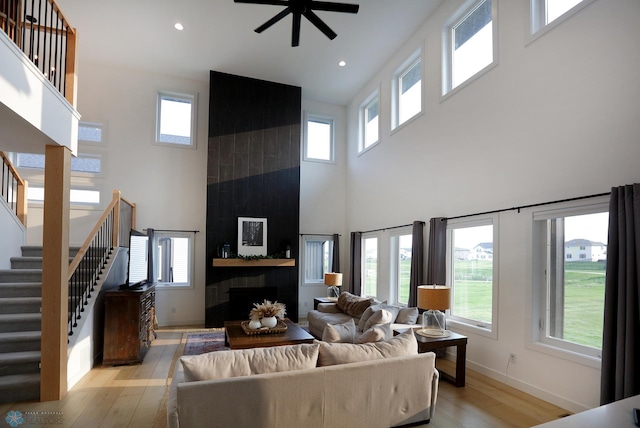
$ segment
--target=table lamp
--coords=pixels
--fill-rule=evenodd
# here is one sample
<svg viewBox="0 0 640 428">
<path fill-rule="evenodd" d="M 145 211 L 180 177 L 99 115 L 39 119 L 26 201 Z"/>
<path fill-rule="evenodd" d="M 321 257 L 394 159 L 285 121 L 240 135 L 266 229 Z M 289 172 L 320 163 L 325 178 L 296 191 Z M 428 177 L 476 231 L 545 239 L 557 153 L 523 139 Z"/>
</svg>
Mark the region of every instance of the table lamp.
<svg viewBox="0 0 640 428">
<path fill-rule="evenodd" d="M 340 291 L 339 287 L 342 285 L 342 273 L 324 273 L 324 283 L 328 288 L 328 297 L 335 297 L 335 298 L 339 297 Z"/>
<path fill-rule="evenodd" d="M 422 322 L 422 329 L 418 330 L 418 334 L 428 337 L 448 337 L 451 333 L 446 330 L 445 317 L 444 311 L 450 308 L 450 300 L 451 288 L 446 286 L 438 285 L 422 285 L 417 288 L 417 307 L 424 310 Z"/>
</svg>

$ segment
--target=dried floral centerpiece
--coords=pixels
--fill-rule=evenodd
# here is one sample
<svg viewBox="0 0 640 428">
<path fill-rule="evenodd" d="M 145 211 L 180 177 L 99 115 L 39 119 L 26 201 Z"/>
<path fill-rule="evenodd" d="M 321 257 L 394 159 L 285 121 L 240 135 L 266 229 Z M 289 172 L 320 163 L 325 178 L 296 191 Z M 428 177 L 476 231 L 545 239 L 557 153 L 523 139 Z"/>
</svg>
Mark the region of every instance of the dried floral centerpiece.
<svg viewBox="0 0 640 428">
<path fill-rule="evenodd" d="M 283 318 L 286 313 L 286 308 L 284 304 L 277 301 L 273 303 L 268 300 L 264 300 L 263 303 L 254 303 L 254 308 L 252 308 L 249 315 L 250 319 L 254 321 L 258 321 L 264 318 L 268 318 L 272 317 Z"/>
<path fill-rule="evenodd" d="M 284 332 L 287 328 L 286 324 L 282 321 L 278 321 L 278 318 L 283 319 L 286 313 L 285 304 L 277 302 L 272 303 L 270 300 L 265 300 L 261 303 L 254 303 L 254 308 L 249 312 L 250 321 L 243 321 L 241 324 L 247 334 L 268 333 L 273 333 Z"/>
</svg>

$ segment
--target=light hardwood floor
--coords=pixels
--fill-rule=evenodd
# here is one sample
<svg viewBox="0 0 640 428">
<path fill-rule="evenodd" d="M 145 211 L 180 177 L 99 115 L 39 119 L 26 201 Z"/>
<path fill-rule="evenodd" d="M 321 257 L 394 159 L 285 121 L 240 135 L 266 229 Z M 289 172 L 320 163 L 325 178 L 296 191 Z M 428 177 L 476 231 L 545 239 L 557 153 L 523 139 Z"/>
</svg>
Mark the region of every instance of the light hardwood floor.
<svg viewBox="0 0 640 428">
<path fill-rule="evenodd" d="M 0 404 L 0 419 L 4 419 L 10 411 L 20 411 L 26 421 L 19 427 L 42 426 L 48 420 L 49 426 L 66 427 L 143 427 L 166 428 L 166 395 L 171 379 L 172 365 L 176 357 L 182 354 L 184 344 L 182 339 L 184 331 L 194 331 L 195 327 L 158 329 L 158 336 L 141 365 L 94 368 L 70 390 L 62 400 L 49 402 L 24 402 Z M 473 371 L 467 369 L 467 382 L 465 388 L 457 388 L 446 382 L 441 382 L 435 415 L 430 424 L 422 427 L 439 428 L 462 427 L 466 428 L 495 427 L 528 427 L 555 419 L 568 412 Z M 453 369 L 446 360 L 438 363 L 443 370 Z"/>
</svg>

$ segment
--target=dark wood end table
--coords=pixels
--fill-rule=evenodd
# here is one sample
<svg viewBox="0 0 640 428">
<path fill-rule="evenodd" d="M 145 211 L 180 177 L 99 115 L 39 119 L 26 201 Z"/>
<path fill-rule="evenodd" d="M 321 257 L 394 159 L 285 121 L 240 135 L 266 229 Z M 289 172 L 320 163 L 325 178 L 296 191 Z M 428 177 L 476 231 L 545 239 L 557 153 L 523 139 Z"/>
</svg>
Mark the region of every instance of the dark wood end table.
<svg viewBox="0 0 640 428">
<path fill-rule="evenodd" d="M 338 299 L 334 297 L 318 297 L 314 298 L 314 310 L 317 310 L 320 303 L 336 303 Z"/>
<path fill-rule="evenodd" d="M 280 333 L 255 334 L 251 335 L 245 333 L 241 325 L 241 321 L 225 321 L 224 325 L 225 329 L 225 344 L 231 349 L 248 349 L 252 348 L 299 344 L 304 343 L 313 343 L 314 337 L 294 323 L 288 319 L 283 320 L 287 326 L 287 331 Z"/>
<path fill-rule="evenodd" d="M 413 328 L 414 333 L 418 343 L 418 353 L 424 353 L 452 346 L 456 346 L 457 350 L 456 357 L 456 373 L 454 377 L 447 373 L 440 371 L 440 377 L 452 383 L 457 387 L 461 387 L 465 386 L 466 368 L 466 353 L 467 337 L 450 331 L 450 336 L 441 338 L 424 337 L 416 332 L 419 328 Z M 398 329 L 393 332 L 399 334 L 407 331 L 407 329 Z"/>
</svg>

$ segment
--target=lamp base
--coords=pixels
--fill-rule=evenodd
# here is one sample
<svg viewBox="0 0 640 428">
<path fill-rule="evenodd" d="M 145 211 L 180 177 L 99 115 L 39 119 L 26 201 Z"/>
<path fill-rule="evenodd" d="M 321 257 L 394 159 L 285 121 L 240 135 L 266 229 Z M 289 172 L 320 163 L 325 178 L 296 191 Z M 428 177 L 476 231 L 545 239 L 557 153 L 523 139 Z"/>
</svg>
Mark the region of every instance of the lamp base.
<svg viewBox="0 0 640 428">
<path fill-rule="evenodd" d="M 338 286 L 329 286 L 327 290 L 327 297 L 332 298 L 338 298 L 340 294 L 340 290 Z"/>
<path fill-rule="evenodd" d="M 432 338 L 445 338 L 450 336 L 450 331 L 446 330 L 432 329 L 425 328 L 421 328 L 416 330 L 416 333 L 422 336 Z"/>
</svg>

